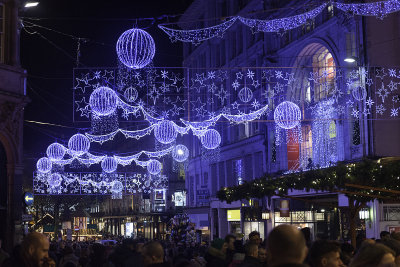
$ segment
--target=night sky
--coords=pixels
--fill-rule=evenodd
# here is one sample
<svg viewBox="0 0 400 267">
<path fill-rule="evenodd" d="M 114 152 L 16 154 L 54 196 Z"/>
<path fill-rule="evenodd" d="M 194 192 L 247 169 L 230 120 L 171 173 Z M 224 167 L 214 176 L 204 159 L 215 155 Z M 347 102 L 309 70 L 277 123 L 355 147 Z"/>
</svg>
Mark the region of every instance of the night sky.
<svg viewBox="0 0 400 267">
<path fill-rule="evenodd" d="M 115 50 L 115 44 L 120 34 L 126 30 L 135 26 L 145 29 L 153 36 L 156 44 L 155 66 L 181 66 L 182 58 L 182 43 L 170 43 L 167 35 L 157 28 L 158 23 L 167 23 L 167 19 L 156 21 L 153 25 L 151 20 L 138 19 L 180 14 L 191 4 L 192 0 L 180 0 L 168 1 L 164 0 L 128 1 L 59 0 L 40 0 L 39 6 L 25 11 L 21 16 L 26 17 L 24 25 L 29 32 L 38 34 L 29 34 L 21 29 L 21 64 L 28 71 L 27 93 L 31 101 L 25 109 L 25 120 L 45 122 L 71 127 L 67 128 L 41 125 L 24 122 L 24 146 L 25 160 L 42 157 L 48 145 L 58 139 L 67 141 L 71 135 L 77 133 L 77 128 L 89 127 L 89 124 L 74 124 L 72 118 L 73 103 L 72 98 L 73 69 L 76 65 L 77 40 L 72 37 L 39 27 L 30 27 L 32 23 L 76 37 L 87 38 L 88 42 L 82 42 L 80 50 L 80 67 L 117 67 L 117 58 Z M 171 18 L 170 22 L 175 21 L 179 18 Z"/>
</svg>

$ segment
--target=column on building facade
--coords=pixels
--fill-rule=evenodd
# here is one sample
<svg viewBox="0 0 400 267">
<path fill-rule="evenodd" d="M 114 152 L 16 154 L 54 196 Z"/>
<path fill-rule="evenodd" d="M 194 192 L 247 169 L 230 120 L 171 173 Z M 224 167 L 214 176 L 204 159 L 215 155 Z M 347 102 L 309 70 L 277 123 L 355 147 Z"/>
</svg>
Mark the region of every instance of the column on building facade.
<svg viewBox="0 0 400 267">
<path fill-rule="evenodd" d="M 219 238 L 224 238 L 228 233 L 228 227 L 227 214 L 227 210 L 223 208 L 218 208 L 218 212 L 219 228 L 219 232 L 218 234 Z"/>
</svg>

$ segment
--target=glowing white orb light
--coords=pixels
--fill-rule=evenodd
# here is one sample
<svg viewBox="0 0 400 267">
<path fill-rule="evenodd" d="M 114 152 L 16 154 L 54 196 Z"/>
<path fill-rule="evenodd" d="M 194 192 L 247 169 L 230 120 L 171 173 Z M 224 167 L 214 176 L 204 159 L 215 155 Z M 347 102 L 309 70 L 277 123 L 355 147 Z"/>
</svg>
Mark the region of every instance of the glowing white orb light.
<svg viewBox="0 0 400 267">
<path fill-rule="evenodd" d="M 214 129 L 208 129 L 201 137 L 201 142 L 203 146 L 207 149 L 214 149 L 218 147 L 220 145 L 221 141 L 221 137 L 218 131 Z"/>
<path fill-rule="evenodd" d="M 84 154 L 89 151 L 90 146 L 90 142 L 88 138 L 85 135 L 81 134 L 75 134 L 69 139 L 68 146 L 70 153 L 74 156 L 80 156 Z"/>
<path fill-rule="evenodd" d="M 148 65 L 152 60 L 155 54 L 155 44 L 153 39 L 150 34 L 143 30 L 134 28 L 126 31 L 120 36 L 117 42 L 116 47 L 117 56 L 122 63 L 129 68 L 136 69 L 140 69 Z"/>
<path fill-rule="evenodd" d="M 164 144 L 168 144 L 176 140 L 177 134 L 174 123 L 168 120 L 163 120 L 156 125 L 154 129 L 154 133 L 155 137 L 159 142 Z"/>
<path fill-rule="evenodd" d="M 113 157 L 105 157 L 102 162 L 101 165 L 102 168 L 104 172 L 109 173 L 111 173 L 117 170 L 118 165 L 117 160 Z"/>
<path fill-rule="evenodd" d="M 50 145 L 49 146 L 46 151 L 46 153 L 48 157 L 51 161 L 57 161 L 63 159 L 64 156 L 66 152 L 66 148 L 62 145 L 58 143 L 54 143 Z"/>
<path fill-rule="evenodd" d="M 189 151 L 187 147 L 183 145 L 179 144 L 177 145 L 176 145 L 172 151 L 172 156 L 174 160 L 178 162 L 182 162 L 186 160 L 187 159 L 189 155 Z"/>
<path fill-rule="evenodd" d="M 43 157 L 38 160 L 36 165 L 37 167 L 38 172 L 43 173 L 49 173 L 51 171 L 52 167 L 52 163 L 50 159 L 46 157 Z"/>
<path fill-rule="evenodd" d="M 47 181 L 50 187 L 59 187 L 61 185 L 62 181 L 63 180 L 61 175 L 58 173 L 54 173 L 52 174 L 48 177 Z"/>
<path fill-rule="evenodd" d="M 275 108 L 274 115 L 274 120 L 275 122 L 280 128 L 285 129 L 291 129 L 295 127 L 300 123 L 301 117 L 301 112 L 299 106 L 294 103 L 289 101 L 285 101 L 281 103 Z"/>
<path fill-rule="evenodd" d="M 156 175 L 160 173 L 161 172 L 162 164 L 157 160 L 152 159 L 148 161 L 147 165 L 147 169 L 150 174 Z"/>
<path fill-rule="evenodd" d="M 96 89 L 95 89 L 90 96 L 89 100 L 89 104 L 91 109 L 96 115 L 101 116 L 106 116 L 110 115 L 116 111 L 117 107 L 117 102 L 118 98 L 115 92 L 115 91 L 108 87 L 100 87 Z"/>
</svg>

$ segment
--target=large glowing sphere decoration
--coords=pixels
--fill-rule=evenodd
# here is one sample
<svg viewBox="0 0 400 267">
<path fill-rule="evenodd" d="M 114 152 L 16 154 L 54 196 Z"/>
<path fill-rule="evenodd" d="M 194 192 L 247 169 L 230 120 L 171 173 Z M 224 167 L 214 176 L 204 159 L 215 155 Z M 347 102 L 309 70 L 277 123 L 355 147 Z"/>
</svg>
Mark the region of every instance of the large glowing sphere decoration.
<svg viewBox="0 0 400 267">
<path fill-rule="evenodd" d="M 91 109 L 96 115 L 101 116 L 106 116 L 110 115 L 115 112 L 115 111 L 117 107 L 117 102 L 118 98 L 116 92 L 110 88 L 108 87 L 98 87 L 98 88 L 94 90 L 90 96 L 89 100 L 89 104 Z"/>
<path fill-rule="evenodd" d="M 163 120 L 156 125 L 154 129 L 154 133 L 155 137 L 159 142 L 164 144 L 168 144 L 176 140 L 177 134 L 174 123 L 171 121 L 167 120 Z"/>
<path fill-rule="evenodd" d="M 48 177 L 47 181 L 50 187 L 58 187 L 60 186 L 62 182 L 62 178 L 60 174 L 58 173 L 54 173 L 52 174 Z"/>
<path fill-rule="evenodd" d="M 43 173 L 49 173 L 51 171 L 52 167 L 52 163 L 50 159 L 46 157 L 43 157 L 38 160 L 36 165 L 38 172 Z"/>
<path fill-rule="evenodd" d="M 127 87 L 129 88 L 125 89 L 124 94 L 124 98 L 125 96 L 126 101 L 130 102 L 134 102 L 137 98 L 138 96 L 138 92 L 136 88 L 132 87 Z"/>
<path fill-rule="evenodd" d="M 362 101 L 366 99 L 367 95 L 367 92 L 365 87 L 361 86 L 357 86 L 352 89 L 352 94 L 354 98 L 358 101 Z"/>
<path fill-rule="evenodd" d="M 117 170 L 118 164 L 115 158 L 113 157 L 105 157 L 101 163 L 101 166 L 104 172 L 109 173 L 111 173 Z"/>
<path fill-rule="evenodd" d="M 147 165 L 147 169 L 150 174 L 156 175 L 160 173 L 161 172 L 162 164 L 157 160 L 152 159 L 148 161 Z"/>
<path fill-rule="evenodd" d="M 88 138 L 85 135 L 81 134 L 75 134 L 70 138 L 68 143 L 68 147 L 70 151 L 71 155 L 76 156 L 80 156 L 84 154 L 89 151 L 90 146 L 90 142 Z"/>
<path fill-rule="evenodd" d="M 245 87 L 240 90 L 238 95 L 240 100 L 245 103 L 250 102 L 253 97 L 253 92 L 247 87 Z"/>
<path fill-rule="evenodd" d="M 155 44 L 153 39 L 150 34 L 143 30 L 134 28 L 126 31 L 120 36 L 117 42 L 116 47 L 117 56 L 122 63 L 129 68 L 136 69 L 140 69 L 148 65 L 152 60 L 155 54 Z"/>
<path fill-rule="evenodd" d="M 203 146 L 207 149 L 214 149 L 218 147 L 220 145 L 221 141 L 221 137 L 219 133 L 219 132 L 214 129 L 208 129 L 201 137 L 201 142 Z"/>
<path fill-rule="evenodd" d="M 175 146 L 172 151 L 172 156 L 174 160 L 178 162 L 182 162 L 186 160 L 187 159 L 189 155 L 189 151 L 187 147 L 183 145 L 179 144 Z"/>
<path fill-rule="evenodd" d="M 274 120 L 275 122 L 280 128 L 285 129 L 291 129 L 295 127 L 300 123 L 301 117 L 301 112 L 299 106 L 294 103 L 289 101 L 285 101 L 281 103 L 275 108 L 274 115 Z"/>
<path fill-rule="evenodd" d="M 112 192 L 117 193 L 122 192 L 124 187 L 122 183 L 123 182 L 118 181 L 114 181 L 111 189 Z"/>
<path fill-rule="evenodd" d="M 49 146 L 46 151 L 46 153 L 48 157 L 51 161 L 57 161 L 63 159 L 64 156 L 66 152 L 66 148 L 62 145 L 58 143 L 54 143 L 50 145 Z"/>
</svg>

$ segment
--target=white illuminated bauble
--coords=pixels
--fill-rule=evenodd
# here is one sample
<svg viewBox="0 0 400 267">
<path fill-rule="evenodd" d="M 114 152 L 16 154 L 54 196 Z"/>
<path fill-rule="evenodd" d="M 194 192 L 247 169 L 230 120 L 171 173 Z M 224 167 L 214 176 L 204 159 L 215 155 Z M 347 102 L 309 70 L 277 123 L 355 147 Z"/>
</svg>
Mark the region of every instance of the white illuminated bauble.
<svg viewBox="0 0 400 267">
<path fill-rule="evenodd" d="M 116 49 L 117 55 L 120 61 L 126 66 L 130 68 L 136 69 L 140 69 L 148 65 L 152 61 L 155 54 L 155 44 L 153 39 L 150 34 L 143 30 L 139 29 L 131 29 L 124 32 L 119 38 L 116 45 Z"/>
<path fill-rule="evenodd" d="M 247 87 L 245 87 L 240 90 L 238 95 L 240 100 L 245 103 L 250 102 L 253 97 L 253 92 Z"/>
<path fill-rule="evenodd" d="M 101 166 L 104 172 L 109 173 L 111 173 L 117 170 L 118 164 L 115 158 L 113 157 L 105 157 L 102 161 Z"/>
<path fill-rule="evenodd" d="M 84 154 L 89 151 L 90 146 L 90 142 L 88 138 L 85 135 L 81 134 L 75 134 L 69 139 L 68 146 L 69 149 L 71 154 L 74 156 L 80 156 Z"/>
<path fill-rule="evenodd" d="M 38 172 L 43 173 L 49 173 L 51 171 L 52 167 L 52 163 L 50 159 L 46 157 L 43 157 L 38 160 L 36 165 L 37 167 Z"/>
<path fill-rule="evenodd" d="M 219 133 L 219 132 L 214 129 L 208 129 L 201 137 L 201 142 L 203 146 L 207 149 L 214 149 L 218 147 L 220 145 L 221 141 L 221 137 Z"/>
<path fill-rule="evenodd" d="M 299 125 L 301 118 L 301 112 L 299 106 L 294 103 L 289 101 L 285 101 L 281 103 L 275 108 L 274 115 L 274 120 L 277 125 L 281 128 L 286 129 L 291 129 Z"/>
<path fill-rule="evenodd" d="M 144 182 L 144 186 L 148 188 L 149 188 L 151 184 L 149 180 L 147 180 Z"/>
<path fill-rule="evenodd" d="M 64 156 L 66 152 L 66 148 L 62 145 L 58 143 L 54 143 L 50 145 L 49 146 L 46 151 L 46 153 L 48 157 L 51 161 L 57 161 L 63 159 Z"/>
<path fill-rule="evenodd" d="M 118 98 L 116 92 L 110 88 L 108 87 L 100 87 L 96 89 L 95 89 L 90 96 L 89 100 L 89 104 L 91 109 L 96 115 L 101 116 L 106 116 L 110 115 L 116 111 L 117 107 L 117 102 Z"/>
<path fill-rule="evenodd" d="M 112 192 L 117 193 L 122 192 L 123 188 L 124 188 L 123 184 L 119 181 L 114 181 L 111 189 Z"/>
<path fill-rule="evenodd" d="M 176 145 L 172 151 L 172 156 L 174 160 L 178 162 L 182 162 L 186 160 L 187 159 L 189 155 L 189 151 L 187 147 L 183 145 L 179 144 L 177 145 Z"/>
<path fill-rule="evenodd" d="M 156 175 L 160 173 L 161 172 L 162 164 L 157 160 L 152 159 L 148 161 L 147 165 L 147 169 L 150 174 Z"/>
<path fill-rule="evenodd" d="M 163 120 L 156 125 L 154 129 L 154 135 L 157 140 L 161 143 L 166 144 L 168 144 L 176 140 L 177 134 L 174 123 L 168 120 Z"/>
<path fill-rule="evenodd" d="M 137 99 L 138 95 L 138 90 L 137 92 L 136 88 L 132 87 L 128 87 L 125 91 L 124 94 L 124 98 L 125 96 L 126 101 L 130 102 L 134 102 Z"/>
<path fill-rule="evenodd" d="M 357 86 L 352 89 L 352 94 L 354 98 L 358 101 L 362 101 L 366 99 L 367 95 L 367 92 L 365 87 L 359 86 Z"/>
<path fill-rule="evenodd" d="M 47 181 L 49 185 L 49 186 L 54 187 L 59 187 L 61 185 L 62 181 L 63 180 L 61 175 L 58 173 L 54 173 L 52 174 L 48 177 Z"/>
</svg>

